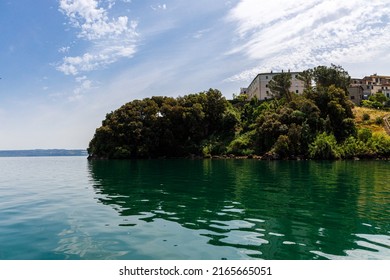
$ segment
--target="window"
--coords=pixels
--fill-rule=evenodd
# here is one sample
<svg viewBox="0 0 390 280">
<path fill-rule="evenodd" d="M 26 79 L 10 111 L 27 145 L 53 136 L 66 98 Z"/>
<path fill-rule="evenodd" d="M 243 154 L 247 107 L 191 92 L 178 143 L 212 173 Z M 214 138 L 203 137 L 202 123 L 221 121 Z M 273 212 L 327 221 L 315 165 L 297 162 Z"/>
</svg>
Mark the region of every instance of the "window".
<svg viewBox="0 0 390 280">
<path fill-rule="evenodd" d="M 295 75 L 295 78 L 298 78 L 298 75 Z"/>
<path fill-rule="evenodd" d="M 266 84 L 266 88 L 268 88 L 268 84 Z"/>
<path fill-rule="evenodd" d="M 267 96 L 269 93 L 269 91 L 266 91 Z"/>
<path fill-rule="evenodd" d="M 266 76 L 266 79 L 268 79 L 268 76 Z"/>
<path fill-rule="evenodd" d="M 367 89 L 370 89 L 370 86 L 367 86 Z"/>
<path fill-rule="evenodd" d="M 299 92 L 299 90 L 296 90 L 297 95 Z"/>
<path fill-rule="evenodd" d="M 351 100 L 354 100 L 355 98 L 355 96 L 351 96 Z"/>
</svg>

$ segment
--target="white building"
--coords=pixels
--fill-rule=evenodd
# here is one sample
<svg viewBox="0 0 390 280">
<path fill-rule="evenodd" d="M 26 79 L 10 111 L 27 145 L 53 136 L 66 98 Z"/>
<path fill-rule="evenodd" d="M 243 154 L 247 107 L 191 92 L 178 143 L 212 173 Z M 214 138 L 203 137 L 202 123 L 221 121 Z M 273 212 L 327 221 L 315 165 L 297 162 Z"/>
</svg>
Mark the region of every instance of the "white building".
<svg viewBox="0 0 390 280">
<path fill-rule="evenodd" d="M 249 100 L 255 97 L 259 100 L 265 100 L 271 98 L 272 94 L 268 86 L 269 83 L 275 75 L 282 74 L 283 72 L 271 72 L 269 73 L 261 73 L 256 76 L 247 88 L 241 88 L 240 92 L 247 94 Z M 304 90 L 304 85 L 303 81 L 299 80 L 298 76 L 301 72 L 292 72 L 288 71 L 291 75 L 292 79 L 291 80 L 291 84 L 290 91 L 298 94 L 302 94 Z"/>
</svg>

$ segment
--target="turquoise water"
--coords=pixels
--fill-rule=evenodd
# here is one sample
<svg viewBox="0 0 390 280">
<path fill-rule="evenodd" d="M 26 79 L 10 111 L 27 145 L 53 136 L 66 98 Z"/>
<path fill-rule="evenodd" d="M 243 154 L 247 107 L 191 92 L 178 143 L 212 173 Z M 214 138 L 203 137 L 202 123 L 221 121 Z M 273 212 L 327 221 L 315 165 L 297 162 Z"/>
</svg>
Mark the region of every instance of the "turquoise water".
<svg viewBox="0 0 390 280">
<path fill-rule="evenodd" d="M 0 158 L 0 259 L 279 259 L 390 259 L 390 161 L 348 161 L 326 162 L 303 161 L 209 160 L 88 161 L 82 157 L 46 157 L 42 158 Z"/>
</svg>

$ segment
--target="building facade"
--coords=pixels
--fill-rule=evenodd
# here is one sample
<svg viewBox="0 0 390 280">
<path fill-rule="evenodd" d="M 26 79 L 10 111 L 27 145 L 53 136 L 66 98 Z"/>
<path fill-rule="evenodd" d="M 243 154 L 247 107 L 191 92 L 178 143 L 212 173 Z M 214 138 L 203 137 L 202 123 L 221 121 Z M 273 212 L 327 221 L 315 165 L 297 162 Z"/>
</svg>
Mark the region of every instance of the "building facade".
<svg viewBox="0 0 390 280">
<path fill-rule="evenodd" d="M 361 79 L 359 78 L 351 78 L 351 83 L 348 89 L 348 94 L 351 101 L 357 105 L 360 105 L 361 101 L 378 92 L 382 92 L 386 97 L 390 98 L 390 76 L 388 76 L 373 74 L 374 75 L 367 76 Z M 240 94 L 246 94 L 248 101 L 255 97 L 259 100 L 264 100 L 272 98 L 272 93 L 269 87 L 269 82 L 277 75 L 284 72 L 272 72 L 258 74 L 253 80 L 248 87 L 240 89 Z M 291 74 L 291 83 L 290 92 L 298 94 L 302 94 L 305 88 L 303 80 L 298 79 L 300 72 L 287 72 Z"/>
<path fill-rule="evenodd" d="M 362 86 L 356 85 L 358 86 L 351 86 L 348 88 L 348 92 L 350 100 L 355 104 L 358 105 L 360 105 L 361 101 L 363 100 L 364 90 Z"/>
<path fill-rule="evenodd" d="M 390 98 L 390 76 L 388 76 L 373 74 L 374 75 L 367 76 L 362 79 L 352 78 L 351 81 L 351 87 L 361 86 L 363 88 L 363 92 L 364 98 L 368 98 L 369 96 L 379 92 L 381 92 Z"/>
<path fill-rule="evenodd" d="M 241 94 L 247 94 L 249 100 L 256 97 L 259 100 L 264 100 L 272 98 L 272 94 L 270 90 L 268 85 L 275 75 L 280 74 L 284 72 L 271 72 L 269 73 L 261 73 L 256 76 L 247 88 L 241 88 L 240 91 Z M 292 72 L 288 71 L 291 75 L 291 84 L 290 91 L 298 94 L 302 94 L 304 90 L 304 85 L 303 81 L 299 80 L 298 76 L 301 72 Z"/>
</svg>

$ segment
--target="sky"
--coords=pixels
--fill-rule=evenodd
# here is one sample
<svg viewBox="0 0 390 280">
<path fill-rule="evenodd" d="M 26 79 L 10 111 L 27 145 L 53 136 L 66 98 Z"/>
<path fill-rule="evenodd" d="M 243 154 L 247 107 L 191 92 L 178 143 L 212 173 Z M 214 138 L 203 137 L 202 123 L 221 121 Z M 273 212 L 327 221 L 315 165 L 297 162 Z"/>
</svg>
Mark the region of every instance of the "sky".
<svg viewBox="0 0 390 280">
<path fill-rule="evenodd" d="M 52 148 L 79 149 L 87 148 L 96 128 L 100 126 L 106 114 L 133 100 L 154 96 L 181 96 L 214 88 L 219 89 L 226 98 L 230 98 L 242 88 L 247 86 L 258 73 L 283 70 L 300 71 L 322 65 L 340 64 L 353 77 L 362 77 L 376 73 L 390 76 L 390 0 L 353 0 L 349 1 L 327 0 L 274 0 L 270 1 L 252 0 L 200 0 L 194 1 L 172 0 L 29 0 L 13 1 L 1 0 L 0 8 L 0 150 L 21 149 L 48 149 Z"/>
</svg>

